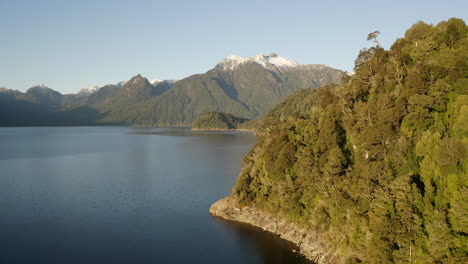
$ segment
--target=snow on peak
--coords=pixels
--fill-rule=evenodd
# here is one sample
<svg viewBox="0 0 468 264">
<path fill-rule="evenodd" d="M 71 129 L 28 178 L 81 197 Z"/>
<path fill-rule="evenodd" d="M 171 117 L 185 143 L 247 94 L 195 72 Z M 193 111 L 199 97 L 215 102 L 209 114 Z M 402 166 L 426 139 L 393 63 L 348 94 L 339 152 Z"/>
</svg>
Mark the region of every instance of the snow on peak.
<svg viewBox="0 0 468 264">
<path fill-rule="evenodd" d="M 235 55 L 229 55 L 221 61 L 218 65 L 224 70 L 233 70 L 240 66 L 241 65 L 247 62 L 248 60 L 239 56 Z"/>
<path fill-rule="evenodd" d="M 100 86 L 89 86 L 91 87 L 84 88 L 79 91 L 78 94 L 84 95 L 88 95 L 94 93 L 100 89 Z"/>
<path fill-rule="evenodd" d="M 165 80 L 157 79 L 153 79 L 155 80 L 151 80 L 150 83 L 153 85 L 155 85 L 164 81 Z"/>
<path fill-rule="evenodd" d="M 43 84 L 39 84 L 32 87 L 33 88 L 39 88 L 44 89 L 49 88 Z"/>
<path fill-rule="evenodd" d="M 158 84 L 161 83 L 166 82 L 164 83 L 173 84 L 175 83 L 179 80 L 175 79 L 164 79 L 166 80 L 159 79 L 155 79 L 149 82 L 153 85 L 153 86 Z"/>
<path fill-rule="evenodd" d="M 0 87 L 0 92 L 5 92 L 11 90 L 5 87 Z"/>
<path fill-rule="evenodd" d="M 272 54 L 265 56 L 262 57 L 269 62 L 277 67 L 295 67 L 299 65 L 297 62 L 279 56 L 273 53 Z"/>
<path fill-rule="evenodd" d="M 252 62 L 256 63 L 266 68 L 273 66 L 277 68 L 287 68 L 300 66 L 297 62 L 281 57 L 274 53 L 266 55 L 262 54 L 245 58 L 235 55 L 230 55 L 222 60 L 218 65 L 218 66 L 224 70 L 233 70 L 245 63 Z"/>
</svg>

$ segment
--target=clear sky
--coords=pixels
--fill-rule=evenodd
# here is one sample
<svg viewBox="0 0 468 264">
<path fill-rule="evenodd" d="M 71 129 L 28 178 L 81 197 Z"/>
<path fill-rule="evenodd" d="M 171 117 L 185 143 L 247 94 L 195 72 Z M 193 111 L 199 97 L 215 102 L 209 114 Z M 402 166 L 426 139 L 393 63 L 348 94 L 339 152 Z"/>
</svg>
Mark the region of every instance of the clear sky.
<svg viewBox="0 0 468 264">
<path fill-rule="evenodd" d="M 355 57 L 361 48 L 371 46 L 371 42 L 366 41 L 367 34 L 375 30 L 382 31 L 379 40 L 385 48 L 389 48 L 396 38 L 403 36 L 406 29 L 419 20 L 434 24 L 452 17 L 461 18 L 468 22 L 468 0 L 410 0 L 378 1 L 350 0 L 346 1 L 242 0 L 168 0 L 164 1 L 75 0 L 0 0 L 0 86 L 23 91 L 36 84 L 42 84 L 64 93 L 74 93 L 82 88 L 94 85 L 103 85 L 126 80 L 139 73 L 150 79 L 178 79 L 209 70 L 227 55 L 235 54 L 243 57 L 274 52 L 281 56 L 306 64 L 324 64 L 348 71 L 352 70 Z"/>
</svg>

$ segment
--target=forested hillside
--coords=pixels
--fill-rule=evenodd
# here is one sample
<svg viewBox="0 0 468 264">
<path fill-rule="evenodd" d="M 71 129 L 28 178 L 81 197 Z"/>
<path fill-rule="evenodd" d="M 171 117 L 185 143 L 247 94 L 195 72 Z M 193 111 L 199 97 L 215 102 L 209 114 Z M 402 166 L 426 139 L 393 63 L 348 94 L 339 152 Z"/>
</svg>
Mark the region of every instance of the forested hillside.
<svg viewBox="0 0 468 264">
<path fill-rule="evenodd" d="M 278 66 L 268 62 L 266 59 L 277 55 L 259 55 L 259 61 L 246 60 L 233 68 L 232 64 L 239 63 L 229 58 L 225 59 L 212 69 L 202 74 L 193 75 L 179 81 L 168 91 L 160 96 L 152 99 L 128 109 L 122 119 L 129 123 L 143 125 L 191 125 L 199 115 L 208 112 L 222 112 L 231 114 L 238 117 L 251 119 L 257 118 L 265 113 L 286 96 L 302 88 L 317 88 L 323 85 L 333 83 L 339 83 L 343 72 L 323 65 L 295 65 L 290 67 Z"/>
<path fill-rule="evenodd" d="M 206 112 L 208 113 L 201 114 L 193 124 L 192 129 L 206 130 L 229 129 L 236 129 L 242 124 L 249 120 L 248 119 L 242 118 L 237 117 L 230 114 L 217 112 Z"/>
<path fill-rule="evenodd" d="M 342 85 L 328 85 L 315 91 L 302 90 L 277 109 L 275 122 L 265 122 L 263 135 L 244 160 L 244 165 L 232 194 L 243 204 L 255 206 L 269 212 L 281 215 L 322 234 L 325 240 L 350 263 L 468 263 L 468 187 L 467 183 L 468 157 L 468 29 L 463 20 L 452 18 L 435 26 L 419 22 L 410 28 L 403 38 L 397 39 L 389 51 L 378 46 L 362 50 L 357 58 L 354 76 L 344 76 Z M 289 102 L 305 98 L 305 104 Z"/>
<path fill-rule="evenodd" d="M 308 112 L 315 105 L 316 99 L 316 95 L 317 89 L 304 88 L 288 96 L 283 100 L 272 108 L 268 112 L 257 119 L 250 120 L 239 125 L 240 128 L 254 131 L 254 133 L 259 134 L 263 134 L 267 132 L 273 128 L 278 122 L 283 122 L 287 118 L 292 115 L 300 115 Z"/>
</svg>

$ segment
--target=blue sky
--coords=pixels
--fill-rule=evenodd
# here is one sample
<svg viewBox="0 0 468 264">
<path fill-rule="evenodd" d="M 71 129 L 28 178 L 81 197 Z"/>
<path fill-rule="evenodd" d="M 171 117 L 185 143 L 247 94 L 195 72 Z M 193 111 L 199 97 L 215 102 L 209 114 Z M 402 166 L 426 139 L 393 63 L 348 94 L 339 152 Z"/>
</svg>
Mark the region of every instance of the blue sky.
<svg viewBox="0 0 468 264">
<path fill-rule="evenodd" d="M 73 93 L 84 87 L 120 82 L 140 73 L 149 79 L 178 79 L 209 70 L 223 58 L 231 54 L 246 56 L 274 52 L 281 56 L 306 64 L 318 63 L 350 71 L 359 49 L 373 45 L 366 40 L 367 34 L 375 30 L 382 31 L 379 40 L 385 48 L 389 48 L 396 38 L 403 36 L 406 29 L 419 20 L 434 24 L 452 17 L 458 17 L 467 21 L 468 1 L 463 0 L 366 1 L 362 0 L 348 1 L 240 0 L 234 1 L 212 0 L 130 1 L 82 0 L 78 1 L 56 0 L 0 0 L 0 86 L 23 91 L 36 84 L 44 84 L 63 93 Z"/>
</svg>

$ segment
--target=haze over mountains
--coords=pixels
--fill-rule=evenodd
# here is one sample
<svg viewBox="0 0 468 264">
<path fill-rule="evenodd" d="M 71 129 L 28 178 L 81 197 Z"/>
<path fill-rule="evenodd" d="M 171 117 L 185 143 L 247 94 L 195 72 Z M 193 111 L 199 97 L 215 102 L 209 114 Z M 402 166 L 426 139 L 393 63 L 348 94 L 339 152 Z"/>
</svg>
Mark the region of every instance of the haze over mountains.
<svg viewBox="0 0 468 264">
<path fill-rule="evenodd" d="M 150 81 L 140 75 L 135 76 L 128 81 L 99 87 L 95 86 L 80 90 L 77 94 L 62 94 L 43 85 L 32 87 L 24 93 L 4 88 L 0 89 L 0 126 L 50 125 L 189 125 L 202 113 L 213 111 L 229 113 L 242 118 L 257 118 L 271 108 L 284 97 L 301 88 L 317 88 L 328 83 L 339 83 L 343 72 L 323 65 L 303 65 L 275 54 L 268 54 L 244 58 L 233 55 L 227 57 L 206 73 L 193 75 L 178 81 L 170 80 L 156 80 Z"/>
</svg>

